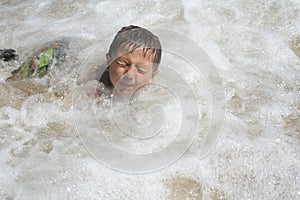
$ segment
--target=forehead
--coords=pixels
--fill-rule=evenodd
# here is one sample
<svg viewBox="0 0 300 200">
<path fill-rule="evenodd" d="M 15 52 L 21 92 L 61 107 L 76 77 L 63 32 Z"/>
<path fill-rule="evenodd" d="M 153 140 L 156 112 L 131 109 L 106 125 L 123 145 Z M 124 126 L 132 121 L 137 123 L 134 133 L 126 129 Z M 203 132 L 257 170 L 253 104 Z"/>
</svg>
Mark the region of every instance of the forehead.
<svg viewBox="0 0 300 200">
<path fill-rule="evenodd" d="M 140 47 L 132 51 L 125 47 L 120 47 L 117 51 L 115 57 L 116 55 L 115 59 L 121 58 L 128 59 L 132 62 L 136 62 L 152 64 L 154 63 L 155 53 L 154 49 L 149 49 L 147 50 L 146 48 Z"/>
</svg>

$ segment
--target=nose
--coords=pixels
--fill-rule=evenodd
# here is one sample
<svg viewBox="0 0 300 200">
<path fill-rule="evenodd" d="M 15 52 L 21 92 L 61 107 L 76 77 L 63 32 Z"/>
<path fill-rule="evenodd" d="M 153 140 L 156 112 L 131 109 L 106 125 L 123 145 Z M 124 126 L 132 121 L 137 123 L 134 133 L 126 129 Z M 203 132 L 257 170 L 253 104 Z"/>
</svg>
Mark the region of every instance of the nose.
<svg viewBox="0 0 300 200">
<path fill-rule="evenodd" d="M 136 71 L 135 67 L 130 66 L 129 68 L 128 66 L 125 76 L 125 78 L 132 81 L 133 79 L 134 81 Z"/>
</svg>

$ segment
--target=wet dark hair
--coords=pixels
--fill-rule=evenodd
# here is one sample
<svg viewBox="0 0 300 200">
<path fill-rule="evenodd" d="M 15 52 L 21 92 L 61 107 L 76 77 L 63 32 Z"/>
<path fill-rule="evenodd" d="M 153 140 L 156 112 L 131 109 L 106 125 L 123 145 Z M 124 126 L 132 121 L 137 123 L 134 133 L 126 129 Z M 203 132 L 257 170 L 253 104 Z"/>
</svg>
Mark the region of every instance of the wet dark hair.
<svg viewBox="0 0 300 200">
<path fill-rule="evenodd" d="M 118 31 L 118 32 L 114 38 L 110 46 L 108 54 L 111 58 L 115 58 L 117 52 L 121 47 L 129 52 L 132 52 L 138 48 L 143 48 L 144 55 L 145 57 L 148 51 L 151 51 L 152 54 L 154 54 L 154 66 L 153 70 L 157 70 L 159 63 L 160 65 L 162 51 L 161 48 L 161 44 L 157 36 L 152 33 L 146 29 L 142 28 L 138 26 L 130 25 L 131 26 L 122 27 L 120 31 Z"/>
</svg>

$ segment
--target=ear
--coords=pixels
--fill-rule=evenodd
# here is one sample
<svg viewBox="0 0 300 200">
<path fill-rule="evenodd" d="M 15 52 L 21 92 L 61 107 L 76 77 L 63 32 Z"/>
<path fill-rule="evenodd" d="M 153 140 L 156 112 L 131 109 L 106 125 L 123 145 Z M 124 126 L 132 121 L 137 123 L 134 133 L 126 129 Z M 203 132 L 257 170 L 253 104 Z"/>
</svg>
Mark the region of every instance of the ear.
<svg viewBox="0 0 300 200">
<path fill-rule="evenodd" d="M 153 77 L 157 75 L 159 72 L 158 70 L 154 70 L 156 71 L 152 72 L 152 77 L 148 82 L 150 85 L 153 81 Z"/>
<path fill-rule="evenodd" d="M 107 66 L 106 70 L 108 70 L 110 66 L 111 62 L 111 58 L 107 52 L 106 55 L 106 60 Z"/>
<path fill-rule="evenodd" d="M 156 76 L 159 72 L 159 70 L 154 70 L 156 71 L 152 72 L 152 77 Z"/>
</svg>

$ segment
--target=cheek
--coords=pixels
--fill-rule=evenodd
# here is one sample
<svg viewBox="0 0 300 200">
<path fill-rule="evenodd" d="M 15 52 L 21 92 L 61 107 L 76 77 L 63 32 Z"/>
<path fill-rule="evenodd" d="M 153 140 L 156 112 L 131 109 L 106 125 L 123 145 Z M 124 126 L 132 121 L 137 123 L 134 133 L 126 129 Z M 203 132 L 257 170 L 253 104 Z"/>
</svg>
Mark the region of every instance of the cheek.
<svg viewBox="0 0 300 200">
<path fill-rule="evenodd" d="M 113 66 L 109 68 L 109 73 L 110 79 L 113 85 L 115 86 L 115 85 L 119 79 L 124 73 L 123 70 L 122 70 L 119 68 Z"/>
<path fill-rule="evenodd" d="M 138 76 L 137 79 L 138 84 L 147 84 L 152 82 L 152 76 L 150 75 L 145 76 L 141 75 L 142 76 Z"/>
</svg>

